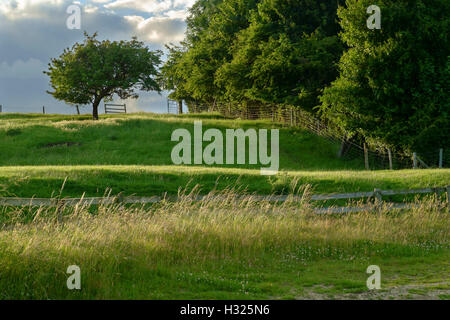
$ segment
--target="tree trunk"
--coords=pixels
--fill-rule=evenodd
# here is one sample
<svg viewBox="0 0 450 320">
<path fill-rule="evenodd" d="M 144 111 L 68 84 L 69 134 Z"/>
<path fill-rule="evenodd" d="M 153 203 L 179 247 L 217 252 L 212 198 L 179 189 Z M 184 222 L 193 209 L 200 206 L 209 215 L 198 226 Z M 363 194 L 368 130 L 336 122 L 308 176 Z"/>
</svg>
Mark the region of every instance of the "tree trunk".
<svg viewBox="0 0 450 320">
<path fill-rule="evenodd" d="M 101 100 L 96 100 L 98 99 L 94 100 L 93 107 L 93 120 L 99 120 L 98 109 L 99 103 L 100 105 Z"/>
<path fill-rule="evenodd" d="M 345 139 L 343 139 L 341 145 L 341 147 L 339 151 L 337 156 L 339 157 L 337 158 L 341 158 L 343 157 L 346 150 L 347 144 L 347 140 Z"/>
<path fill-rule="evenodd" d="M 180 100 L 178 102 L 178 114 L 183 114 L 183 102 L 184 101 Z"/>
</svg>

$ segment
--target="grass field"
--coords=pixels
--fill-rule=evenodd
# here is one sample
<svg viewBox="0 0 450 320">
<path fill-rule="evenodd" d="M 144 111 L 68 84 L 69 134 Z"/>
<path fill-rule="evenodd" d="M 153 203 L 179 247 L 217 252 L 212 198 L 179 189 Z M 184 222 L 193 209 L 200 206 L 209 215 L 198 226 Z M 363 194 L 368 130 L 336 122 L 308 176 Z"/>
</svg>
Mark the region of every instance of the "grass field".
<svg viewBox="0 0 450 320">
<path fill-rule="evenodd" d="M 297 180 L 301 184 L 310 184 L 317 193 L 372 191 L 376 188 L 383 189 L 401 189 L 446 186 L 450 181 L 450 170 L 362 171 L 362 159 L 344 160 L 336 158 L 339 145 L 300 129 L 283 128 L 266 121 L 234 121 L 226 120 L 217 115 L 172 116 L 137 114 L 125 116 L 107 116 L 99 122 L 92 122 L 85 116 L 4 115 L 0 115 L 0 187 L 0 196 L 36 197 L 50 197 L 54 191 L 58 191 L 67 177 L 62 196 L 102 196 L 107 188 L 112 189 L 113 194 L 140 195 L 144 196 L 159 195 L 163 193 L 176 194 L 180 188 L 199 185 L 205 193 L 215 189 L 223 189 L 237 185 L 251 192 L 266 193 L 289 193 L 292 180 Z M 205 128 L 253 128 L 280 127 L 280 174 L 274 177 L 264 177 L 259 174 L 259 166 L 173 166 L 170 158 L 171 152 L 176 143 L 170 141 L 171 133 L 179 127 L 193 130 L 193 119 L 203 120 Z"/>
<path fill-rule="evenodd" d="M 280 206 L 267 203 L 254 203 L 250 199 L 238 201 L 229 193 L 227 199 L 219 203 L 210 200 L 197 205 L 187 201 L 163 204 L 147 209 L 116 206 L 102 207 L 93 215 L 88 208 L 46 208 L 32 213 L 27 209 L 3 212 L 11 217 L 0 232 L 0 298 L 9 299 L 274 299 L 397 299 L 402 298 L 447 299 L 450 288 L 449 211 L 433 201 L 422 203 L 422 207 L 413 211 L 368 213 L 340 216 L 319 216 L 311 214 L 307 204 L 287 203 Z M 371 265 L 378 265 L 382 272 L 382 291 L 368 292 L 366 285 L 366 268 Z M 66 268 L 71 265 L 78 265 L 81 269 L 82 291 L 68 291 L 66 285 Z"/>
<path fill-rule="evenodd" d="M 372 191 L 376 188 L 387 190 L 396 190 L 431 187 L 443 187 L 450 183 L 450 170 L 363 171 L 350 170 L 342 171 L 285 171 L 276 176 L 261 176 L 259 170 L 253 169 L 163 166 L 28 166 L 24 167 L 0 167 L 0 185 L 4 185 L 0 192 L 0 196 L 35 197 L 51 197 L 52 193 L 58 193 L 67 177 L 62 196 L 80 197 L 84 193 L 88 196 L 103 196 L 107 188 L 111 189 L 113 194 L 117 194 L 147 196 L 161 195 L 165 192 L 176 195 L 180 188 L 189 190 L 199 185 L 204 194 L 214 189 L 223 190 L 231 186 L 238 186 L 250 193 L 269 194 L 275 193 L 287 194 L 293 191 L 291 185 L 294 180 L 301 184 L 308 184 L 312 186 L 315 193 L 335 193 L 365 191 Z"/>
<path fill-rule="evenodd" d="M 141 207 L 135 206 L 19 208 L 0 207 L 0 299 L 130 299 L 353 299 L 450 299 L 450 225 L 448 205 L 433 198 L 420 201 L 417 209 L 392 212 L 385 210 L 337 216 L 312 214 L 310 203 L 254 203 L 251 199 L 237 200 L 230 189 L 262 194 L 294 194 L 299 186 L 310 185 L 314 193 L 370 191 L 374 189 L 403 189 L 446 186 L 450 184 L 450 170 L 364 171 L 362 159 L 344 160 L 336 158 L 339 145 L 300 129 L 287 128 L 264 121 L 231 121 L 217 115 L 195 115 L 175 116 L 144 114 L 108 116 L 95 123 L 85 116 L 18 115 L 3 113 L 0 117 L 0 197 L 50 197 L 58 195 L 64 182 L 63 197 L 102 196 L 108 188 L 115 194 L 151 196 L 165 193 L 176 194 L 180 189 L 190 192 L 194 187 L 199 193 L 221 192 L 229 196 L 222 202 L 192 203 L 188 201 Z M 205 128 L 280 128 L 280 174 L 270 177 L 260 175 L 259 166 L 173 166 L 169 157 L 174 144 L 170 140 L 172 131 L 179 128 L 193 129 L 193 119 L 202 120 Z M 82 271 L 82 291 L 69 291 L 66 286 L 68 265 L 79 265 Z M 370 265 L 379 265 L 382 271 L 382 291 L 368 291 L 366 269 Z"/>
<path fill-rule="evenodd" d="M 171 150 L 177 143 L 171 141 L 172 131 L 184 127 L 193 133 L 193 119 L 203 121 L 204 130 L 215 128 L 223 130 L 237 128 L 281 128 L 281 125 L 274 125 L 269 121 L 237 121 L 227 120 L 217 115 L 168 116 L 149 114 L 132 114 L 134 115 L 104 116 L 101 121 L 95 122 L 84 116 L 0 115 L 0 149 L 2 153 L 0 160 L 0 166 L 73 165 L 171 165 Z M 280 167 L 286 170 L 334 170 L 357 169 L 363 167 L 362 159 L 349 162 L 337 159 L 338 145 L 303 130 L 283 128 L 280 133 Z M 260 166 L 248 165 L 243 168 L 259 169 Z M 73 144 L 67 147 L 67 143 Z M 223 166 L 229 168 L 234 166 Z"/>
</svg>

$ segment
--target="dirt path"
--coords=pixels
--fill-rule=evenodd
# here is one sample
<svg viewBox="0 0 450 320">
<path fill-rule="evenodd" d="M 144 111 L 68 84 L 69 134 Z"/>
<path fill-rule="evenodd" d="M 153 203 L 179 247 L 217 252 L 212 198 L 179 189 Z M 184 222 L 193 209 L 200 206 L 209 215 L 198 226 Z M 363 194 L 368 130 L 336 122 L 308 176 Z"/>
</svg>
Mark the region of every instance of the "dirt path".
<svg viewBox="0 0 450 320">
<path fill-rule="evenodd" d="M 324 286 L 316 286 L 307 290 L 304 295 L 297 297 L 300 300 L 443 300 L 450 300 L 450 282 L 438 282 L 440 283 L 435 283 L 415 285 L 411 285 L 397 286 L 384 289 L 359 293 L 347 293 L 343 294 L 329 293 L 320 293 L 315 290 L 319 289 L 328 289 Z"/>
</svg>

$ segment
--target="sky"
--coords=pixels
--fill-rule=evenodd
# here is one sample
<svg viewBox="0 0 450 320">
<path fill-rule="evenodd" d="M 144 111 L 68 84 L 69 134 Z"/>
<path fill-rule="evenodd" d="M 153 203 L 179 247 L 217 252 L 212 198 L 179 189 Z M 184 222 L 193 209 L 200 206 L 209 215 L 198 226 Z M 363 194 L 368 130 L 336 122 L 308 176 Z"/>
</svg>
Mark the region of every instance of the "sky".
<svg viewBox="0 0 450 320">
<path fill-rule="evenodd" d="M 97 31 L 99 39 L 122 40 L 130 40 L 132 36 L 137 36 L 139 40 L 144 41 L 151 50 L 163 49 L 166 43 L 178 43 L 183 40 L 186 27 L 185 20 L 189 9 L 196 0 L 81 0 L 77 1 L 65 0 L 0 0 L 0 103 L 3 107 L 3 112 L 12 113 L 40 113 L 45 105 L 46 113 L 67 114 L 76 113 L 75 108 L 55 99 L 45 91 L 50 90 L 48 75 L 43 74 L 52 58 L 56 58 L 67 48 L 83 40 L 85 31 L 91 34 Z M 167 95 L 163 94 L 141 92 L 139 99 L 123 101 L 116 97 L 114 102 L 127 104 L 128 109 L 134 112 L 144 111 L 149 112 L 167 112 Z M 72 4 L 81 8 L 81 29 L 71 29 L 67 28 L 67 21 L 71 15 L 67 10 Z M 91 107 L 86 106 L 81 109 L 81 113 L 91 113 Z"/>
</svg>

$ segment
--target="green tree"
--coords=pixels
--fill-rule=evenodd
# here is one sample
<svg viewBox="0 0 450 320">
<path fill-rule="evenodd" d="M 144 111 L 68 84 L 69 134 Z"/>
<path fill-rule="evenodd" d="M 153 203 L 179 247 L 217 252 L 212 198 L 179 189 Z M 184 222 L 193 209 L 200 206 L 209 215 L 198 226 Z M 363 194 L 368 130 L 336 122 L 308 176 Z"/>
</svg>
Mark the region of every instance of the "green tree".
<svg viewBox="0 0 450 320">
<path fill-rule="evenodd" d="M 319 104 L 318 98 L 322 89 L 337 77 L 337 63 L 343 51 L 343 47 L 337 36 L 339 29 L 336 19 L 336 12 L 339 1 L 323 2 L 304 0 L 262 0 L 251 16 L 249 27 L 239 34 L 234 45 L 233 57 L 232 61 L 223 65 L 218 73 L 217 82 L 226 88 L 229 95 L 234 96 L 238 99 L 245 99 L 256 100 L 267 104 L 294 105 L 310 111 Z"/>
<path fill-rule="evenodd" d="M 160 92 L 160 87 L 158 81 L 158 67 L 161 63 L 161 51 L 151 51 L 141 42 L 134 37 L 131 41 L 98 41 L 95 33 L 92 37 L 85 33 L 85 39 L 83 43 L 77 43 L 70 49 L 65 49 L 62 55 L 56 59 L 52 59 L 48 71 L 43 72 L 49 76 L 53 91 L 47 91 L 55 98 L 73 104 L 87 104 L 92 103 L 94 120 L 98 120 L 98 106 L 104 98 L 112 98 L 115 93 L 122 99 L 139 98 L 135 90 L 154 91 Z"/>
<path fill-rule="evenodd" d="M 339 1 L 323 2 L 307 0 L 217 0 L 213 1 L 199 0 L 190 11 L 186 39 L 181 48 L 174 50 L 169 48 L 169 59 L 163 69 L 172 97 L 181 97 L 185 100 L 214 107 L 221 103 L 232 102 L 238 105 L 295 105 L 310 111 L 319 104 L 318 98 L 323 88 L 331 83 L 338 75 L 337 64 L 343 51 L 343 46 L 337 35 L 339 30 L 336 13 Z"/>
<path fill-rule="evenodd" d="M 204 35 L 208 31 L 210 24 L 212 20 L 211 17 L 219 12 L 219 5 L 225 0 L 197 0 L 193 6 L 189 10 L 189 15 L 187 19 L 186 43 L 191 44 L 195 43 L 201 40 L 202 35 Z"/>
<path fill-rule="evenodd" d="M 349 48 L 342 57 L 339 65 L 340 77 L 323 93 L 321 111 L 328 119 L 348 132 L 361 135 L 368 140 L 375 140 L 392 147 L 406 151 L 428 151 L 449 146 L 450 114 L 450 44 L 448 34 L 450 27 L 450 2 L 446 0 L 381 0 L 376 2 L 381 10 L 381 30 L 367 28 L 367 8 L 374 3 L 370 0 L 346 0 L 346 6 L 339 9 L 338 13 L 343 30 L 342 38 Z"/>
<path fill-rule="evenodd" d="M 171 97 L 183 98 L 190 104 L 201 104 L 213 107 L 226 98 L 224 90 L 216 84 L 216 73 L 221 66 L 232 59 L 231 45 L 235 40 L 239 31 L 248 27 L 251 10 L 257 7 L 257 0 L 218 0 L 212 1 L 200 0 L 192 7 L 188 21 L 188 28 L 186 38 L 181 47 L 169 47 L 169 58 L 163 69 L 163 78 L 168 90 L 172 90 Z"/>
<path fill-rule="evenodd" d="M 183 100 L 190 101 L 190 96 L 184 87 L 186 82 L 185 71 L 186 71 L 181 64 L 185 53 L 183 47 L 172 45 L 166 45 L 167 50 L 169 51 L 167 60 L 161 69 L 161 72 L 159 77 L 159 81 L 163 89 L 171 91 L 169 95 L 170 99 L 178 101 L 179 109 L 179 113 L 183 112 L 182 106 L 183 104 Z"/>
</svg>

